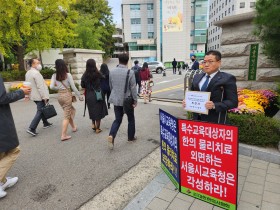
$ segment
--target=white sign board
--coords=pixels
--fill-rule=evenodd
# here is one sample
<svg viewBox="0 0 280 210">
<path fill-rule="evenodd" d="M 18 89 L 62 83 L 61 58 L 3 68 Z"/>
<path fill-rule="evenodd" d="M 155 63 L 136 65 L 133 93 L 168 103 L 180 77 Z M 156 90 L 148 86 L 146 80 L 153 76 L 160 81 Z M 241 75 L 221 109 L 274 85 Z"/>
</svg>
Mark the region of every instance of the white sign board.
<svg viewBox="0 0 280 210">
<path fill-rule="evenodd" d="M 205 104 L 206 102 L 210 100 L 210 92 L 192 91 L 186 91 L 185 100 L 186 103 L 185 110 L 192 112 L 203 114 L 209 115 L 208 114 L 208 109 L 206 109 Z"/>
</svg>

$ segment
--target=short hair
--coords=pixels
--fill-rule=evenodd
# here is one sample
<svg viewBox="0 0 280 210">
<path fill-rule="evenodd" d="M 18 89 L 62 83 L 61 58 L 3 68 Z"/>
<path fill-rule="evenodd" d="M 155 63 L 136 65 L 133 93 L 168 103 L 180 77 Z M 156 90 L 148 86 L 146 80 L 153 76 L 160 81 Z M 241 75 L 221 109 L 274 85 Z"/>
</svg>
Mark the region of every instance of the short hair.
<svg viewBox="0 0 280 210">
<path fill-rule="evenodd" d="M 33 58 L 28 60 L 28 65 L 31 67 L 34 61 L 34 60 L 38 60 L 38 58 Z"/>
<path fill-rule="evenodd" d="M 196 55 L 195 55 L 190 56 L 196 58 Z"/>
<path fill-rule="evenodd" d="M 221 53 L 219 51 L 215 50 L 211 50 L 207 52 L 206 51 L 205 55 L 214 55 L 217 61 L 220 61 L 222 57 Z"/>
<path fill-rule="evenodd" d="M 135 60 L 134 63 L 136 65 L 140 62 L 137 60 Z"/>
<path fill-rule="evenodd" d="M 129 58 L 129 57 L 128 53 L 121 53 L 123 54 L 119 54 L 118 59 L 119 57 L 119 63 L 122 64 L 127 65 Z"/>
</svg>

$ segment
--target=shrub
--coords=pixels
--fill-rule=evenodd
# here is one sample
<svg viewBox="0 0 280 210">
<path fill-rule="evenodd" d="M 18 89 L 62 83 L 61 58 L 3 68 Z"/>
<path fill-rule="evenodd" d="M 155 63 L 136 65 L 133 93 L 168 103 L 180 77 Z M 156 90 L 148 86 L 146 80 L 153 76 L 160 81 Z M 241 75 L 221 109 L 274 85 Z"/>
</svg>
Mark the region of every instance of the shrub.
<svg viewBox="0 0 280 210">
<path fill-rule="evenodd" d="M 253 145 L 262 146 L 271 146 L 277 148 L 278 143 L 280 139 L 280 123 L 277 119 L 267 117 L 263 115 L 254 115 L 238 114 L 234 114 L 230 113 L 229 118 L 231 125 L 238 126 L 239 130 L 239 141 L 242 143 Z"/>
<path fill-rule="evenodd" d="M 40 72 L 42 75 L 44 79 L 51 79 L 52 76 L 55 72 L 56 71 L 51 68 L 45 68 L 40 71 Z"/>
<path fill-rule="evenodd" d="M 14 70 L 10 71 L 5 71 L 1 72 L 1 75 L 4 81 L 4 82 L 17 81 L 24 81 L 25 79 L 25 75 L 26 71 L 23 71 Z"/>
</svg>

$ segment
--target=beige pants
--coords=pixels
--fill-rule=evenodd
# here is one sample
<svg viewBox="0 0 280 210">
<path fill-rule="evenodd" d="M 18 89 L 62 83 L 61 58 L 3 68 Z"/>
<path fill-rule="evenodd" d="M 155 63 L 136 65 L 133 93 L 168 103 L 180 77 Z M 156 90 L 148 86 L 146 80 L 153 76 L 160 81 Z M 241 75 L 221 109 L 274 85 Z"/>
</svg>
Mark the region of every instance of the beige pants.
<svg viewBox="0 0 280 210">
<path fill-rule="evenodd" d="M 10 169 L 16 160 L 19 154 L 20 150 L 19 146 L 7 152 L 0 152 L 0 181 L 2 182 L 6 182 L 6 178 L 5 178 L 7 173 Z"/>
</svg>

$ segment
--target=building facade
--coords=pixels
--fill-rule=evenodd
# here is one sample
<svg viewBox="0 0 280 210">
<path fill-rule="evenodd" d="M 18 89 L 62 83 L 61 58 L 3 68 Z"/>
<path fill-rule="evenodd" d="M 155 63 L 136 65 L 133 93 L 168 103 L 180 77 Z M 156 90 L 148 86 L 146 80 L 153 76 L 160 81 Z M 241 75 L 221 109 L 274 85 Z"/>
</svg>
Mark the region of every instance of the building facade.
<svg viewBox="0 0 280 210">
<path fill-rule="evenodd" d="M 123 35 L 123 42 L 127 45 L 132 61 L 137 60 L 140 62 L 155 61 L 169 62 L 176 58 L 176 60 L 184 61 L 189 58 L 190 50 L 190 30 L 191 26 L 190 17 L 191 10 L 190 3 L 188 5 L 186 0 L 122 0 L 122 13 Z"/>
<path fill-rule="evenodd" d="M 254 11 L 256 2 L 256 0 L 209 0 L 209 20 L 208 35 L 207 50 L 219 50 L 221 46 L 221 41 L 220 43 L 222 31 L 223 30 L 219 27 L 214 25 L 213 23 L 221 20 L 225 17 L 233 15 L 236 15 L 249 12 Z"/>
</svg>

